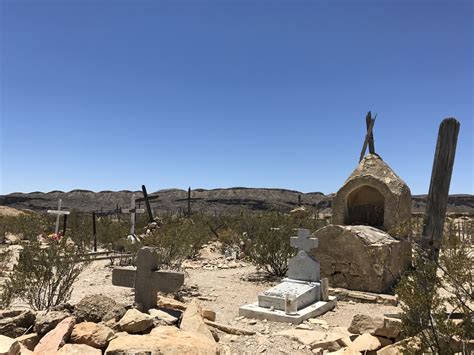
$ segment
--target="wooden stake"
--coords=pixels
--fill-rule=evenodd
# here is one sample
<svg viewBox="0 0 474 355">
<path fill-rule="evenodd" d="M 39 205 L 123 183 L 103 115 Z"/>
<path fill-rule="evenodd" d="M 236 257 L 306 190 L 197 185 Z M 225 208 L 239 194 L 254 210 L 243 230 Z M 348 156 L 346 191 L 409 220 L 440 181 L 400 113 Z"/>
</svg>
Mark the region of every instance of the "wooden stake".
<svg viewBox="0 0 474 355">
<path fill-rule="evenodd" d="M 438 134 L 438 138 L 435 153 L 427 204 L 423 231 L 421 241 L 421 246 L 428 254 L 431 260 L 437 261 L 442 242 L 448 196 L 457 144 L 457 139 L 460 127 L 460 123 L 455 118 L 447 118 L 441 122 Z"/>
<path fill-rule="evenodd" d="M 187 214 L 189 218 L 191 215 L 191 189 L 189 186 L 188 190 L 187 201 Z"/>
<path fill-rule="evenodd" d="M 94 247 L 94 251 L 97 251 L 97 242 L 96 225 L 96 213 L 94 212 L 92 213 L 93 227 L 93 235 Z"/>
<path fill-rule="evenodd" d="M 147 191 L 145 185 L 142 185 L 142 191 L 144 196 L 146 207 L 147 212 L 148 216 L 149 223 L 152 223 L 153 221 L 153 216 L 149 201 Z"/>
</svg>

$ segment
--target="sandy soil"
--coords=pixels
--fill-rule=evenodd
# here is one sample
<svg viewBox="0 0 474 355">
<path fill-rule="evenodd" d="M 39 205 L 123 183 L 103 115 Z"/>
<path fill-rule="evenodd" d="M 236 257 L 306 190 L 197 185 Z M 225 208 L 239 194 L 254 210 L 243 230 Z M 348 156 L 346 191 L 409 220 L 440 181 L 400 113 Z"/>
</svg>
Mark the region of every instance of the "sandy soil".
<svg viewBox="0 0 474 355">
<path fill-rule="evenodd" d="M 184 301 L 189 301 L 193 297 L 199 297 L 202 305 L 215 311 L 217 315 L 217 322 L 256 331 L 256 335 L 250 336 L 236 336 L 219 332 L 221 346 L 224 353 L 257 353 L 280 354 L 311 353 L 310 349 L 299 343 L 277 334 L 282 330 L 293 329 L 297 327 L 286 323 L 258 321 L 247 319 L 238 319 L 238 306 L 256 301 L 258 293 L 276 284 L 278 282 L 260 281 L 245 281 L 251 276 L 255 276 L 256 270 L 253 266 L 245 266 L 232 269 L 222 269 L 208 270 L 200 268 L 186 271 L 185 288 L 190 291 Z M 119 302 L 133 303 L 133 290 L 111 285 L 111 270 L 109 261 L 95 261 L 88 266 L 76 283 L 70 303 L 77 303 L 83 296 L 99 293 L 113 298 Z M 313 329 L 320 332 L 336 333 L 345 333 L 354 315 L 360 313 L 376 316 L 401 311 L 396 307 L 374 304 L 347 302 L 340 301 L 335 309 L 318 318 L 327 321 L 328 329 L 324 329 L 315 324 L 306 323 Z"/>
</svg>

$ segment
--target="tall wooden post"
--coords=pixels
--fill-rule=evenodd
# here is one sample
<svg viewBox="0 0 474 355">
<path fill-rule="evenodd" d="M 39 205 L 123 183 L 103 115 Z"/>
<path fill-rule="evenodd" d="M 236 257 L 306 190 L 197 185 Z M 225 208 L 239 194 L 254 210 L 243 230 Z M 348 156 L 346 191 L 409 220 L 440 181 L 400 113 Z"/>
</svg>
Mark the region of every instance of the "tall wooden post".
<svg viewBox="0 0 474 355">
<path fill-rule="evenodd" d="M 93 211 L 92 216 L 93 236 L 94 247 L 94 251 L 97 251 L 97 241 L 96 224 L 96 213 L 94 212 Z"/>
<path fill-rule="evenodd" d="M 152 223 L 153 221 L 153 216 L 149 201 L 147 191 L 145 185 L 142 185 L 142 191 L 144 196 L 146 207 L 148 218 L 149 223 Z"/>
<path fill-rule="evenodd" d="M 65 214 L 63 218 L 63 237 L 64 237 L 66 233 L 67 223 L 67 218 L 69 216 Z"/>
<path fill-rule="evenodd" d="M 188 217 L 191 216 L 191 189 L 189 186 L 188 190 L 187 199 L 187 213 Z"/>
<path fill-rule="evenodd" d="M 460 123 L 455 118 L 447 118 L 441 122 L 439 130 L 433 166 L 429 191 L 427 202 L 425 219 L 421 242 L 421 246 L 428 254 L 431 260 L 437 261 L 442 242 L 448 196 L 453 167 L 456 151 L 457 139 L 460 127 Z"/>
<path fill-rule="evenodd" d="M 301 194 L 299 194 L 298 197 L 298 206 L 301 206 L 302 205 L 301 200 Z"/>
</svg>

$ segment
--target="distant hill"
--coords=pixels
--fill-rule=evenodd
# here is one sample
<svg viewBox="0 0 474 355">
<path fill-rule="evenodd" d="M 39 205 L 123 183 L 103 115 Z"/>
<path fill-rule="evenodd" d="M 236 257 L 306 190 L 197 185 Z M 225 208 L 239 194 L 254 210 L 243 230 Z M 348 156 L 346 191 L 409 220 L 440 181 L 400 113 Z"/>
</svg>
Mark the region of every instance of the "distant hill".
<svg viewBox="0 0 474 355">
<path fill-rule="evenodd" d="M 192 191 L 192 210 L 207 213 L 236 213 L 243 210 L 258 211 L 272 210 L 276 211 L 287 212 L 298 206 L 298 195 L 301 195 L 302 205 L 314 207 L 324 211 L 330 211 L 332 195 L 325 195 L 319 192 L 303 193 L 297 191 L 281 189 L 236 187 L 223 189 L 197 189 Z M 22 193 L 17 192 L 6 195 L 0 195 L 0 205 L 7 206 L 22 210 L 27 209 L 39 212 L 43 212 L 49 209 L 56 208 L 58 199 L 62 199 L 64 209 L 76 209 L 86 212 L 105 210 L 114 210 L 117 206 L 124 208 L 129 206 L 132 193 L 134 193 L 137 199 L 143 198 L 142 191 L 106 191 L 96 192 L 85 190 L 73 190 L 68 192 L 61 191 Z M 182 210 L 187 210 L 187 191 L 178 189 L 167 189 L 148 194 L 150 197 L 159 196 L 151 202 L 153 210 L 159 213 Z M 474 195 L 451 195 L 448 200 L 448 212 L 474 212 Z M 415 195 L 413 199 L 413 212 L 423 212 L 426 206 L 426 195 Z M 144 209 L 144 202 L 140 204 Z"/>
</svg>

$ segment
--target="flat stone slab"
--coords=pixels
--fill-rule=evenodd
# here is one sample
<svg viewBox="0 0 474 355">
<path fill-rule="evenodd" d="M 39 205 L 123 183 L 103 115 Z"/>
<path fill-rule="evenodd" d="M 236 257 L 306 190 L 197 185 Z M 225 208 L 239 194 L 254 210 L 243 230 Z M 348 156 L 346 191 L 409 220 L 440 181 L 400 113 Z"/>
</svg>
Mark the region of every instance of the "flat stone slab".
<svg viewBox="0 0 474 355">
<path fill-rule="evenodd" d="M 271 311 L 271 310 L 267 308 L 259 307 L 257 302 L 252 304 L 244 305 L 239 308 L 239 316 L 243 316 L 247 318 L 252 318 L 261 320 L 265 319 L 269 321 L 290 323 L 295 324 L 299 324 L 307 319 L 317 317 L 336 307 L 337 302 L 337 298 L 333 296 L 329 296 L 329 300 L 327 302 L 321 301 L 316 302 L 302 309 L 298 309 L 298 313 L 295 315 L 287 315 L 284 311 L 275 309 Z"/>
<path fill-rule="evenodd" d="M 313 282 L 303 282 L 296 280 L 285 279 L 281 283 L 274 287 L 259 294 L 258 297 L 258 306 L 261 307 L 268 308 L 272 307 L 275 309 L 285 311 L 285 294 L 295 294 L 298 309 L 303 308 L 320 300 L 320 284 Z"/>
</svg>

